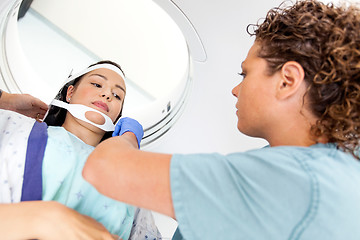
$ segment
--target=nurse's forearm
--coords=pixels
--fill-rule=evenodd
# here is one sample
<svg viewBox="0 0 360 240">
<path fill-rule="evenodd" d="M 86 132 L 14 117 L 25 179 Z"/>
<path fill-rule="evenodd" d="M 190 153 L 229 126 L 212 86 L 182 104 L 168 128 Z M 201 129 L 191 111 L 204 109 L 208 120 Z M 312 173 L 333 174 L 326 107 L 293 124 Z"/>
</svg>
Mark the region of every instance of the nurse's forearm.
<svg viewBox="0 0 360 240">
<path fill-rule="evenodd" d="M 46 104 L 39 99 L 32 96 L 28 94 L 13 94 L 2 91 L 2 93 L 0 99 L 0 109 L 11 110 L 32 118 L 36 118 L 38 120 L 43 119 L 45 115 L 48 108 L 47 104 Z"/>
<path fill-rule="evenodd" d="M 147 152 L 139 150 L 128 137 L 129 136 L 123 136 L 111 138 L 99 144 L 90 155 L 83 170 L 83 176 L 88 181 L 101 193 L 112 198 L 126 203 L 156 211 L 169 216 L 175 218 L 174 211 L 172 203 L 170 185 L 170 165 L 171 155 Z"/>
<path fill-rule="evenodd" d="M 138 144 L 136 136 L 134 133 L 129 131 L 130 132 L 125 132 L 125 133 L 121 135 L 131 146 L 128 147 L 132 148 L 131 147 L 135 149 L 138 149 Z"/>
<path fill-rule="evenodd" d="M 11 94 L 8 93 L 2 90 L 1 89 L 0 104 L 0 109 L 11 110 L 12 101 L 11 100 Z"/>
</svg>

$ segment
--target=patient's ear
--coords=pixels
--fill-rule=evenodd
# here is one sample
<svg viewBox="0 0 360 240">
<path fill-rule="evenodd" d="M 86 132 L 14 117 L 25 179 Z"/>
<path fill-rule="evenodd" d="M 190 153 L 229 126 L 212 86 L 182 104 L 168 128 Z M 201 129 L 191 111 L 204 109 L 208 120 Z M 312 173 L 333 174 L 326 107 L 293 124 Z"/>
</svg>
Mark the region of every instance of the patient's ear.
<svg viewBox="0 0 360 240">
<path fill-rule="evenodd" d="M 276 96 L 279 100 L 288 98 L 292 96 L 298 92 L 301 88 L 302 84 L 305 84 L 304 79 L 304 70 L 303 68 L 298 62 L 294 61 L 287 61 L 282 67 L 280 71 L 280 76 L 281 76 L 278 83 L 277 88 Z"/>
<path fill-rule="evenodd" d="M 73 85 L 70 85 L 67 90 L 66 98 L 66 102 L 70 102 L 70 100 L 74 92 L 75 88 Z"/>
</svg>

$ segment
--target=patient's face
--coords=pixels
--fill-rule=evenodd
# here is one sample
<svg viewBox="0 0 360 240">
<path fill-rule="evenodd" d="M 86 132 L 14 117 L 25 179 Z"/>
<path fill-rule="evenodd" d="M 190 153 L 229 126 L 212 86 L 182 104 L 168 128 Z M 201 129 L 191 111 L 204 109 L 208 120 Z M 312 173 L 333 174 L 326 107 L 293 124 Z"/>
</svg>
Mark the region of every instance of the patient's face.
<svg viewBox="0 0 360 240">
<path fill-rule="evenodd" d="M 70 86 L 68 90 L 68 97 L 71 97 L 70 103 L 75 104 L 82 104 L 100 111 L 110 117 L 112 119 L 113 123 L 119 115 L 122 108 L 126 89 L 124 79 L 114 71 L 105 68 L 101 68 L 92 71 L 84 75 L 76 87 Z"/>
</svg>

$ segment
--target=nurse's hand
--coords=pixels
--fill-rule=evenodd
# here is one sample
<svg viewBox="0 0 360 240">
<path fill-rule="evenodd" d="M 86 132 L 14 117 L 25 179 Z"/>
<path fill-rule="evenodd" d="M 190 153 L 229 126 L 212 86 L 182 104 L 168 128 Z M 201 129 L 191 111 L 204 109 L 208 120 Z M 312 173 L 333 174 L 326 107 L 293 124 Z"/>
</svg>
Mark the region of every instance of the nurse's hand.
<svg viewBox="0 0 360 240">
<path fill-rule="evenodd" d="M 38 219 L 40 219 L 39 226 L 42 230 L 39 239 L 61 240 L 66 239 L 96 240 L 94 239 L 102 240 L 111 240 L 118 239 L 118 236 L 110 234 L 107 230 L 102 224 L 87 216 L 81 214 L 76 211 L 61 204 L 57 202 L 44 202 L 43 210 L 39 214 Z"/>
<path fill-rule="evenodd" d="M 132 132 L 136 137 L 138 145 L 138 148 L 140 148 L 140 143 L 144 134 L 143 128 L 141 124 L 136 120 L 128 117 L 124 117 L 119 120 L 115 127 L 115 129 L 112 135 L 113 137 L 116 136 L 120 136 L 124 134 L 126 132 Z"/>
<path fill-rule="evenodd" d="M 34 118 L 38 121 L 39 121 L 44 118 L 45 115 L 48 109 L 48 105 L 43 102 L 39 99 L 32 96 L 28 94 L 11 94 L 3 91 L 0 100 L 0 108 L 3 109 L 14 111 L 29 117 Z"/>
<path fill-rule="evenodd" d="M 111 240 L 118 239 L 118 236 L 112 235 L 106 230 L 104 226 L 88 216 L 83 215 L 66 206 L 54 201 L 26 201 L 12 204 L 0 204 L 0 225 L 1 239 L 18 239 L 61 240 L 65 239 L 84 240 Z"/>
</svg>

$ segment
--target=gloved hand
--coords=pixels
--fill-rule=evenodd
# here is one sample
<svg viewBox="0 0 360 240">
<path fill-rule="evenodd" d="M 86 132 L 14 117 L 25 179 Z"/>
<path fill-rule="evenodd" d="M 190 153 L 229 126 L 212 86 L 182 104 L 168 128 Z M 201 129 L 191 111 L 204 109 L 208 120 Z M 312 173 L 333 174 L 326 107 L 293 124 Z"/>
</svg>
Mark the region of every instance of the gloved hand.
<svg viewBox="0 0 360 240">
<path fill-rule="evenodd" d="M 134 133 L 137 139 L 139 149 L 140 147 L 140 143 L 144 134 L 143 128 L 141 124 L 137 121 L 134 119 L 128 117 L 124 117 L 119 120 L 115 127 L 115 129 L 112 135 L 113 137 L 116 136 L 120 136 L 126 132 L 130 132 Z"/>
</svg>

